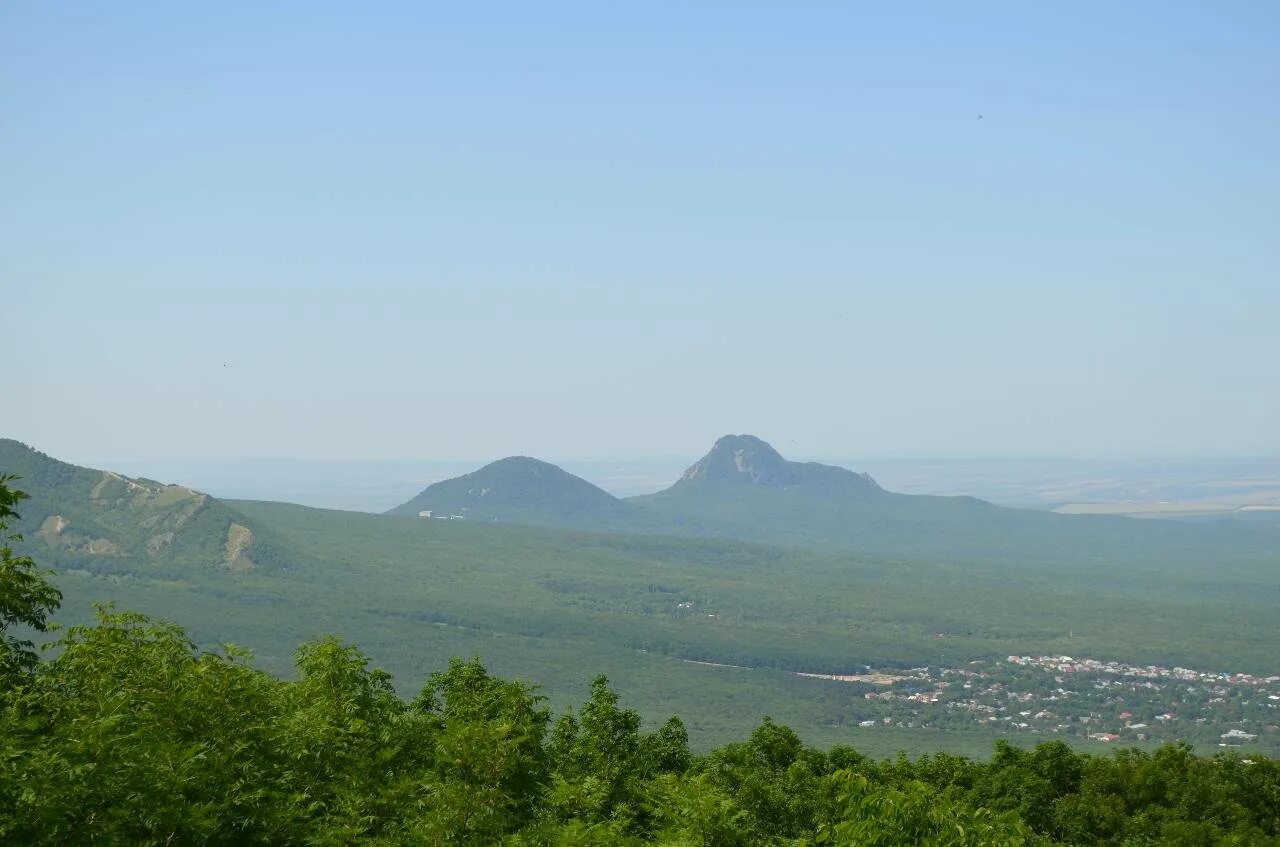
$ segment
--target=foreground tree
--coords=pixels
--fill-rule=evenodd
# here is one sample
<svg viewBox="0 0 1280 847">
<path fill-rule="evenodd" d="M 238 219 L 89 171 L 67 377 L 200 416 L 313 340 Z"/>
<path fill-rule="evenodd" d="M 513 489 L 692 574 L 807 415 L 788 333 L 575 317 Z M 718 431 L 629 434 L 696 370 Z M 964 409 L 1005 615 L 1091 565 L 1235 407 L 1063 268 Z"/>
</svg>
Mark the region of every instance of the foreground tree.
<svg viewBox="0 0 1280 847">
<path fill-rule="evenodd" d="M 48 631 L 48 616 L 59 607 L 62 595 L 48 580 L 49 572 L 38 569 L 31 557 L 15 555 L 11 545 L 22 537 L 9 531 L 12 522 L 20 517 L 15 508 L 27 495 L 9 485 L 16 477 L 0 473 L 0 691 L 11 688 L 15 674 L 29 672 L 35 665 L 37 658 L 32 640 L 12 635 L 10 629 L 16 624 L 42 633 Z"/>
<path fill-rule="evenodd" d="M 542 700 L 527 685 L 490 676 L 480 662 L 453 659 L 447 671 L 434 673 L 411 707 L 411 712 L 432 725 L 434 753 L 430 767 L 420 774 L 411 812 L 406 820 L 407 843 L 437 845 L 494 844 L 533 821 L 539 809 L 548 777 L 545 738 L 550 713 L 541 705 Z"/>
<path fill-rule="evenodd" d="M 99 610 L 97 625 L 69 629 L 56 659 L 42 664 L 10 701 L 0 721 L 5 747 L 4 781 L 16 789 L 7 799 L 9 813 L 0 830 L 13 844 L 271 844 L 290 828 L 290 813 L 281 789 L 288 784 L 279 747 L 278 680 L 246 666 L 239 656 L 198 652 L 178 627 L 133 614 Z"/>
<path fill-rule="evenodd" d="M 914 781 L 895 786 L 876 785 L 862 775 L 840 770 L 830 778 L 836 801 L 832 822 L 819 824 L 814 842 L 833 847 L 896 847 L 909 844 L 921 847 L 1019 847 L 1047 842 L 1037 840 L 1032 831 L 1012 812 L 999 813 L 983 808 L 974 808 L 948 798 L 923 783 Z"/>
</svg>

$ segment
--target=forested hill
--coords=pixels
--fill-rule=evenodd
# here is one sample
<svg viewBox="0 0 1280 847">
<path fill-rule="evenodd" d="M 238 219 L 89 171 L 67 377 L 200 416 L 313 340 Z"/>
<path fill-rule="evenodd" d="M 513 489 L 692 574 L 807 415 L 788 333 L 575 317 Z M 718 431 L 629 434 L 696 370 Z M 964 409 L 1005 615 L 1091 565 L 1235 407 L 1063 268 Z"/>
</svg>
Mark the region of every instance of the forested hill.
<svg viewBox="0 0 1280 847">
<path fill-rule="evenodd" d="M 28 545 L 45 563 L 62 568 L 86 567 L 98 573 L 133 572 L 141 568 L 156 573 L 176 573 L 190 567 L 242 570 L 254 568 L 262 546 L 258 530 L 222 502 L 190 488 L 67 464 L 12 439 L 0 439 L 0 471 L 20 477 L 16 484 L 30 496 L 21 508 L 22 520 L 15 528 L 25 534 Z"/>
<path fill-rule="evenodd" d="M 749 435 L 727 435 L 666 491 L 621 500 L 553 465 L 524 457 L 500 460 L 473 473 L 433 485 L 391 513 L 409 516 L 432 510 L 432 516 L 609 532 L 731 538 L 793 547 L 956 562 L 1003 562 L 1031 566 L 1072 567 L 1088 561 L 1141 572 L 1218 570 L 1245 575 L 1280 571 L 1280 526 L 1230 520 L 1186 523 L 1101 516 L 1076 516 L 1002 507 L 974 498 L 898 494 L 881 488 L 869 475 L 818 463 L 788 461 L 766 442 Z"/>
<path fill-rule="evenodd" d="M 495 461 L 471 473 L 431 485 L 413 498 L 388 512 L 392 514 L 435 519 L 459 519 L 601 531 L 675 531 L 679 523 L 648 512 L 613 496 L 585 480 L 549 463 L 528 457 L 518 456 Z"/>
<path fill-rule="evenodd" d="M 406 503 L 390 510 L 387 514 L 418 514 L 426 511 L 440 518 L 456 517 L 482 521 L 500 519 L 517 523 L 571 521 L 575 519 L 605 522 L 628 515 L 627 505 L 602 489 L 552 464 L 522 455 L 512 455 L 465 475 L 431 485 Z"/>
</svg>

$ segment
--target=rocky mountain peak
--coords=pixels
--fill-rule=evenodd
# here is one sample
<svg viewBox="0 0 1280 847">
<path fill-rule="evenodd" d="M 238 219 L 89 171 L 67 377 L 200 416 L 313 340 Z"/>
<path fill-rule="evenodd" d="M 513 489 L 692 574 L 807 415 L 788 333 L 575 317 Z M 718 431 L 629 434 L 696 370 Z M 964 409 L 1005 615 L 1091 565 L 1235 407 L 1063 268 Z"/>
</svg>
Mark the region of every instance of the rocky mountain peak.
<svg viewBox="0 0 1280 847">
<path fill-rule="evenodd" d="M 726 435 L 718 439 L 709 453 L 683 473 L 682 479 L 757 485 L 768 487 L 786 487 L 797 484 L 798 476 L 793 464 L 784 459 L 770 444 L 754 436 L 744 434 L 740 435 Z"/>
</svg>

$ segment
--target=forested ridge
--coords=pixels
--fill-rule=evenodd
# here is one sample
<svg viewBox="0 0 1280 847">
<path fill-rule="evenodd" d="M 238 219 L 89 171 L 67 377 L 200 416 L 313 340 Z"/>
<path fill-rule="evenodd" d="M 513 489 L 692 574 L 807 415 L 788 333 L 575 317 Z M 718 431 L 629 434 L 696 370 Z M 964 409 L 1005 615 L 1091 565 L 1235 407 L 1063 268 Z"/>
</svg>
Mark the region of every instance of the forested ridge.
<svg viewBox="0 0 1280 847">
<path fill-rule="evenodd" d="M 0 844 L 377 845 L 444 844 L 572 845 L 652 843 L 678 845 L 1280 844 L 1280 761 L 1226 753 L 1206 759 L 1179 745 L 1093 758 L 1056 741 L 1027 750 L 1000 743 L 988 762 L 943 754 L 876 762 L 847 747 L 807 749 L 795 733 L 765 717 L 747 739 L 695 757 L 679 717 L 649 732 L 599 676 L 581 708 L 553 717 L 534 688 L 490 675 L 479 661 L 453 660 L 407 702 L 357 648 L 332 637 L 301 646 L 296 653 L 297 678 L 285 681 L 257 669 L 242 650 L 201 651 L 176 624 L 102 608 L 95 624 L 66 629 L 47 659 L 15 627 L 46 631 L 60 596 L 31 558 L 15 555 L 6 538 L 0 549 L 0 819 Z M 13 517 L 21 495 L 0 481 L 0 525 Z"/>
</svg>

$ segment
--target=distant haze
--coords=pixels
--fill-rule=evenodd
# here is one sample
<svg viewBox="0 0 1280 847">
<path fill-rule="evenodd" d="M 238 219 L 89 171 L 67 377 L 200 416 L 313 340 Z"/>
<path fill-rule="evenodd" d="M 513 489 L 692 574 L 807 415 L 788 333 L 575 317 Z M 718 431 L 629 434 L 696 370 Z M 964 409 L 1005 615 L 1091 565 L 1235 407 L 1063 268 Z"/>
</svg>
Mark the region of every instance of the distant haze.
<svg viewBox="0 0 1280 847">
<path fill-rule="evenodd" d="M 1280 191 L 1279 4 L 854 4 L 511 4 L 505 8 L 308 2 L 263 4 L 12 4 L 0 31 L 0 343 L 6 435 L 70 461 L 223 461 L 276 456 L 308 460 L 470 462 L 506 456 L 693 460 L 724 432 L 756 432 L 789 456 L 1209 457 L 1280 454 Z"/>
</svg>

